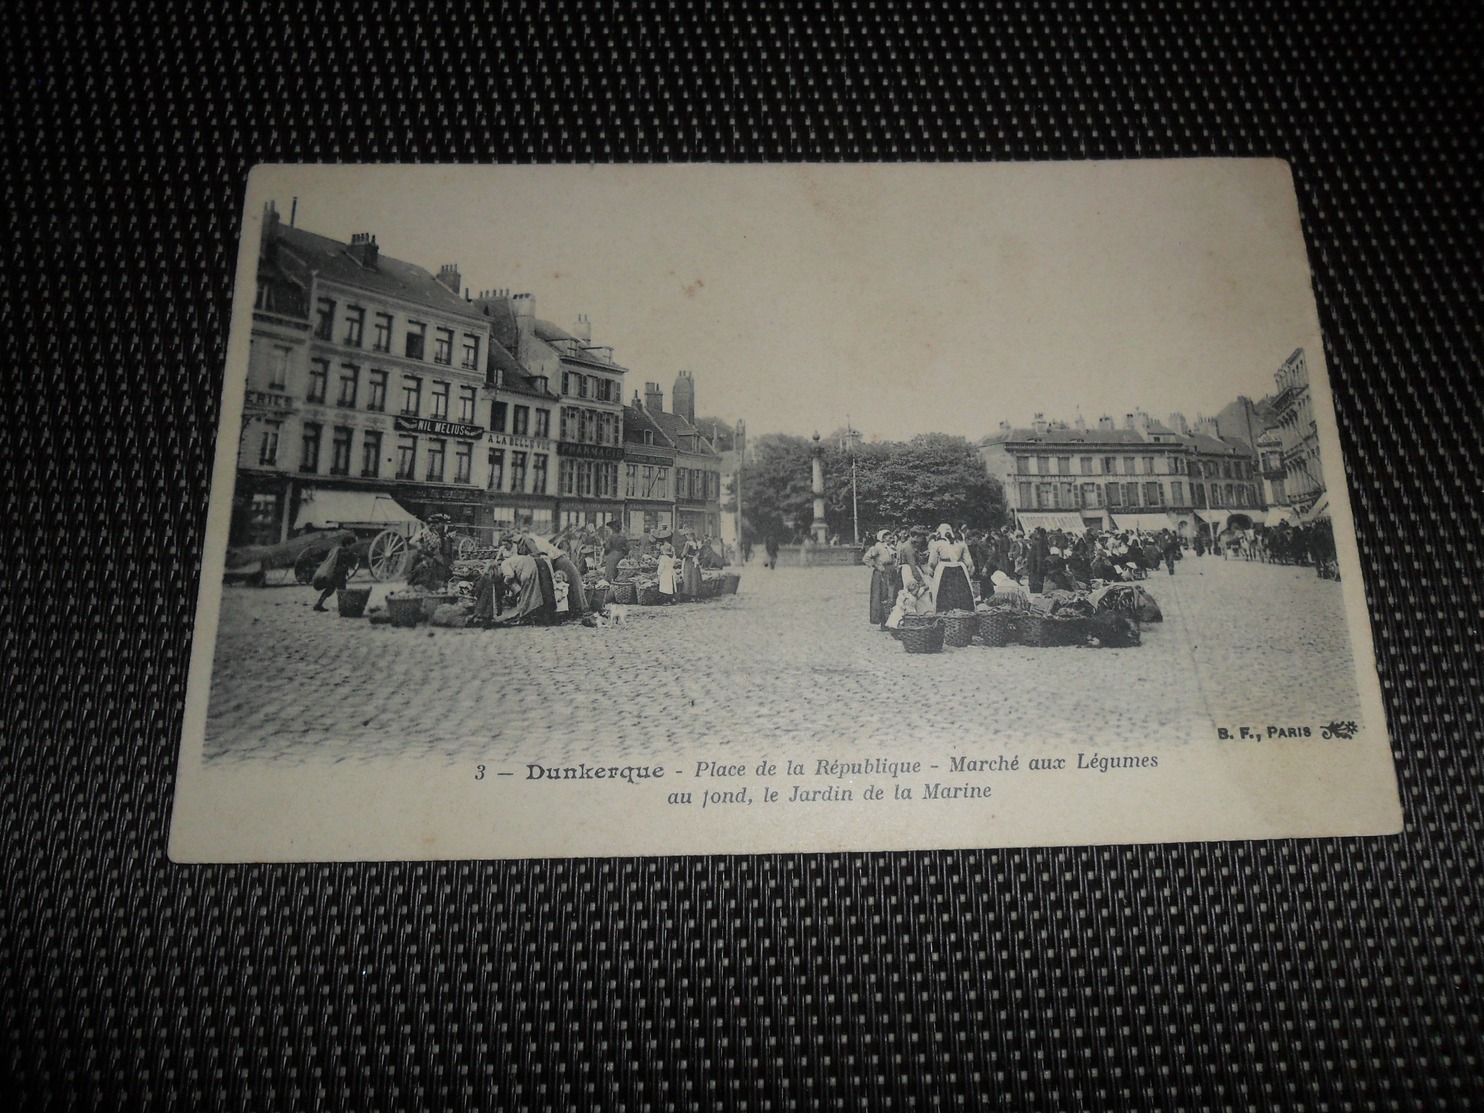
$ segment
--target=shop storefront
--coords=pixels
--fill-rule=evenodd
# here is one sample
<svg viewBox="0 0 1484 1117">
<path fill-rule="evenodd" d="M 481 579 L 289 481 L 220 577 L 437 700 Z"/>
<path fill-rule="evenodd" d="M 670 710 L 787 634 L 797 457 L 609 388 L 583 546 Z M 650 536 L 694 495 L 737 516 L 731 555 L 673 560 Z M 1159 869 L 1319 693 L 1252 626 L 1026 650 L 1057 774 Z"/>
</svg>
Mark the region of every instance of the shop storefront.
<svg viewBox="0 0 1484 1117">
<path fill-rule="evenodd" d="M 623 456 L 622 446 L 562 441 L 558 445 L 560 460 L 560 481 L 557 502 L 558 527 L 588 524 L 599 525 L 614 521 L 624 523 L 624 503 L 620 496 L 619 479 Z"/>
<path fill-rule="evenodd" d="M 486 495 L 487 522 L 497 530 L 527 528 L 548 535 L 557 528 L 556 499 L 550 492 L 556 483 L 552 462 L 556 459 L 557 443 L 550 439 L 491 430 L 488 436 L 489 474 L 489 490 Z"/>
</svg>

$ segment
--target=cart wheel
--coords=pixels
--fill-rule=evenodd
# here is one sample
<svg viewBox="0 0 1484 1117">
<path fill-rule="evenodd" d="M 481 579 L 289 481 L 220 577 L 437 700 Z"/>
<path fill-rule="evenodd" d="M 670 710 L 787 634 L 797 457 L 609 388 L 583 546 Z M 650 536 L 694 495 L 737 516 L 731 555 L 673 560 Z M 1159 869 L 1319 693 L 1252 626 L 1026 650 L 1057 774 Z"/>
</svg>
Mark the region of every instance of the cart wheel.
<svg viewBox="0 0 1484 1117">
<path fill-rule="evenodd" d="M 316 555 L 306 551 L 296 559 L 293 570 L 295 579 L 299 584 L 307 585 L 312 582 L 316 571 L 323 560 L 323 555 Z"/>
<path fill-rule="evenodd" d="M 407 540 L 401 533 L 387 528 L 373 538 L 368 548 L 366 565 L 373 579 L 377 581 L 386 581 L 401 576 L 407 561 L 409 549 Z"/>
<path fill-rule="evenodd" d="M 457 545 L 456 554 L 459 559 L 469 559 L 478 548 L 474 538 L 467 536 L 460 536 Z"/>
</svg>

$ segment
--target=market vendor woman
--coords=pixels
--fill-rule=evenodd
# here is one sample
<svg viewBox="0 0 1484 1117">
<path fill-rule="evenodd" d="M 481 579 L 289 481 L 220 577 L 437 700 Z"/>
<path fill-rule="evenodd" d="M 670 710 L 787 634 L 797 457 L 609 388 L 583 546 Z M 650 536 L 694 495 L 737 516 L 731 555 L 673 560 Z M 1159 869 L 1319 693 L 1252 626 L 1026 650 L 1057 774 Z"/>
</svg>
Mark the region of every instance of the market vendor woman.
<svg viewBox="0 0 1484 1117">
<path fill-rule="evenodd" d="M 346 533 L 344 540 L 333 549 L 316 572 L 313 585 L 322 592 L 314 607 L 314 611 L 327 612 L 324 603 L 331 594 L 345 589 L 348 581 L 359 565 L 359 556 L 350 544 L 354 541 L 354 535 Z"/>
<path fill-rule="evenodd" d="M 426 526 L 410 540 L 414 558 L 407 577 L 408 584 L 422 587 L 431 591 L 441 590 L 445 586 L 452 574 L 452 545 L 446 532 L 451 517 L 441 513 L 436 513 L 428 517 Z"/>
<path fill-rule="evenodd" d="M 869 598 L 869 623 L 875 624 L 884 629 L 902 583 L 897 570 L 897 553 L 891 532 L 884 529 L 878 532 L 875 544 L 864 553 L 862 561 L 871 571 Z"/>
</svg>

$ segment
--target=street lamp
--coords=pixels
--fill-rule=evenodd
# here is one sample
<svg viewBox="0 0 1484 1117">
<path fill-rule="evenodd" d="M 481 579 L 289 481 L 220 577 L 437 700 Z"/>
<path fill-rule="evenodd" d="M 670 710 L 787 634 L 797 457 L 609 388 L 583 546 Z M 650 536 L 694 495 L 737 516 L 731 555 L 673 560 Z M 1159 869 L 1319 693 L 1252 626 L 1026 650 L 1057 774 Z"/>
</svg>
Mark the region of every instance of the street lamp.
<svg viewBox="0 0 1484 1117">
<path fill-rule="evenodd" d="M 846 436 L 849 448 L 851 464 L 852 501 L 854 542 L 858 548 L 861 542 L 859 524 L 855 433 L 847 413 Z"/>
</svg>

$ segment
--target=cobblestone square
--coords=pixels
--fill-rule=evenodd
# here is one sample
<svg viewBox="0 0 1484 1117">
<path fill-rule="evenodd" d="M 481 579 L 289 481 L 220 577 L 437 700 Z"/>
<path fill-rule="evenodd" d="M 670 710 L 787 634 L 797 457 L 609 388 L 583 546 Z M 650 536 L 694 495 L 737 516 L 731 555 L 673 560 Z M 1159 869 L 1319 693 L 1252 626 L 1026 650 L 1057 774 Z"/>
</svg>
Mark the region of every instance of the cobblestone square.
<svg viewBox="0 0 1484 1117">
<path fill-rule="evenodd" d="M 910 750 L 915 742 L 983 747 L 1127 749 L 1211 739 L 1220 725 L 1313 724 L 1360 716 L 1340 586 L 1307 568 L 1188 556 L 1173 575 L 1155 574 L 1145 584 L 1163 608 L 1164 622 L 1144 627 L 1144 646 L 1126 650 L 973 647 L 914 657 L 866 622 L 868 574 L 861 568 L 766 569 L 758 562 L 744 569 L 740 594 L 707 603 L 630 610 L 628 624 L 597 630 L 575 625 L 504 630 L 398 629 L 311 611 L 314 592 L 297 585 L 224 588 L 205 751 L 212 763 L 368 763 L 391 758 L 441 763 L 538 759 L 550 764 L 597 757 L 627 761 L 755 755 L 806 746 L 844 755 Z M 393 586 L 378 585 L 373 605 Z"/>
</svg>

